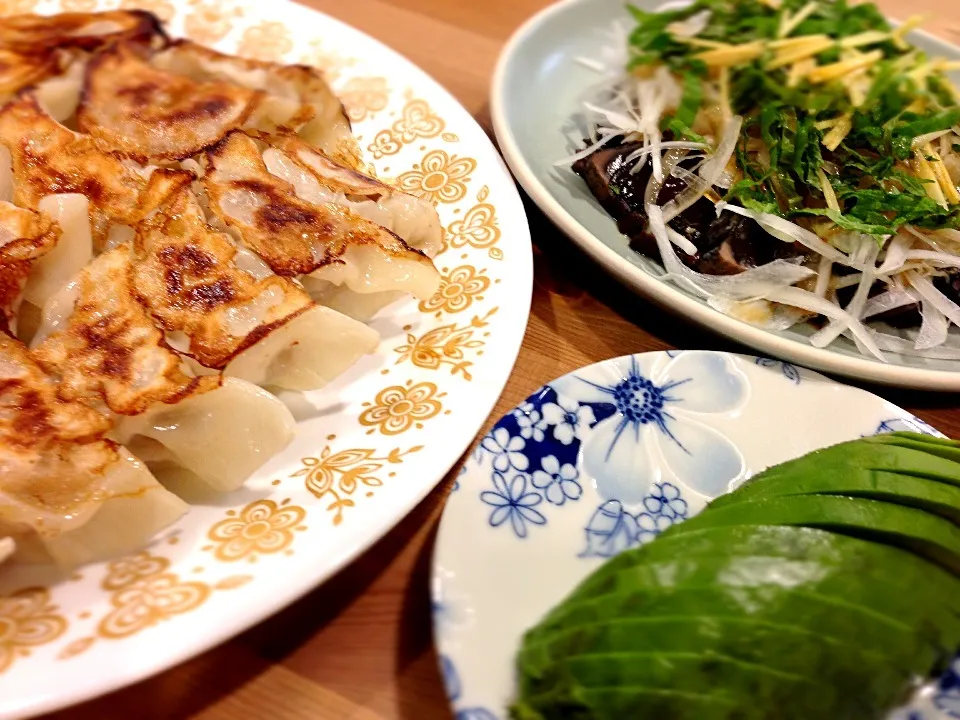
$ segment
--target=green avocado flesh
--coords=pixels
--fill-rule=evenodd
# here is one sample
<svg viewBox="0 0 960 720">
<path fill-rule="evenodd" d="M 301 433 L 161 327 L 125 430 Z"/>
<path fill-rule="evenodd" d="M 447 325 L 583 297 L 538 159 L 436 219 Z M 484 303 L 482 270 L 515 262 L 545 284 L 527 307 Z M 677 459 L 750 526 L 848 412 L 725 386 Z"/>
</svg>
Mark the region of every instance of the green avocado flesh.
<svg viewBox="0 0 960 720">
<path fill-rule="evenodd" d="M 625 552 L 600 567 L 527 633 L 517 659 L 519 693 L 510 715 L 517 720 L 592 719 L 649 717 L 739 720 L 878 719 L 905 700 L 920 679 L 942 671 L 960 642 L 960 526 L 960 444 L 910 433 L 894 433 L 835 446 L 767 470 L 689 520 L 670 528 L 652 543 Z"/>
<path fill-rule="evenodd" d="M 712 504 L 713 508 L 725 507 L 760 498 L 780 496 L 818 494 L 857 497 L 895 503 L 931 512 L 960 526 L 960 487 L 927 478 L 908 476 L 889 471 L 867 470 L 851 470 L 847 471 L 824 472 L 815 476 L 775 475 L 777 482 L 760 482 L 748 483 L 736 491 L 715 500 Z"/>
<path fill-rule="evenodd" d="M 671 529 L 670 533 L 679 534 L 703 527 L 760 524 L 795 525 L 820 528 L 875 540 L 909 550 L 955 573 L 960 574 L 960 528 L 940 517 L 914 508 L 875 500 L 824 495 L 798 495 L 792 496 L 762 498 L 705 512 Z"/>
</svg>

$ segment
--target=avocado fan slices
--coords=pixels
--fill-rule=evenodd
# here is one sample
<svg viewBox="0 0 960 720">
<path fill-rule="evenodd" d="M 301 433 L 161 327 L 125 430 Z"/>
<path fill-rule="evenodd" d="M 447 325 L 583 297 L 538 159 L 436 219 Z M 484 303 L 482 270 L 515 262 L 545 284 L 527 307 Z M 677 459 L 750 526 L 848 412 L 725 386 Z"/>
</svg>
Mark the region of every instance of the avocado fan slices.
<svg viewBox="0 0 960 720">
<path fill-rule="evenodd" d="M 842 444 L 769 469 L 648 545 L 623 553 L 602 566 L 527 634 L 517 662 L 521 694 L 510 712 L 516 719 L 654 717 L 709 720 L 800 720 L 804 718 L 878 718 L 905 699 L 918 679 L 938 672 L 960 644 L 960 620 L 951 603 L 960 587 L 960 444 L 910 433 L 897 433 Z"/>
</svg>

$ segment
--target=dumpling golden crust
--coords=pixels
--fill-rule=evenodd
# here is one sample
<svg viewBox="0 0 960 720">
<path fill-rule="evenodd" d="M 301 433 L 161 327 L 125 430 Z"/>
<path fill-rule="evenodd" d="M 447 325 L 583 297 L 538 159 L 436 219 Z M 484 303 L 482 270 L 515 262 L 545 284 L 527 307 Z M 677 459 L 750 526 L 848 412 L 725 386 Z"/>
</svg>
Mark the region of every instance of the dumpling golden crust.
<svg viewBox="0 0 960 720">
<path fill-rule="evenodd" d="M 261 256 L 276 273 L 290 276 L 310 273 L 319 268 L 342 263 L 344 254 L 350 247 L 367 246 L 381 255 L 431 268 L 432 264 L 426 256 L 410 247 L 390 231 L 343 208 L 329 203 L 312 204 L 297 198 L 293 186 L 268 172 L 255 141 L 241 132 L 234 132 L 208 152 L 209 168 L 203 179 L 213 209 L 224 223 L 237 229 L 246 244 Z"/>
<path fill-rule="evenodd" d="M 321 153 L 297 136 L 285 132 L 268 135 L 264 135 L 262 139 L 270 145 L 284 152 L 301 167 L 312 174 L 320 184 L 335 193 L 339 192 L 348 197 L 353 196 L 376 199 L 384 195 L 405 194 L 381 181 L 354 168 L 335 161 Z"/>
<path fill-rule="evenodd" d="M 186 177 L 182 185 L 158 211 L 149 215 L 137 228 L 136 245 L 137 258 L 133 273 L 134 283 L 143 303 L 163 328 L 184 333 L 190 340 L 189 350 L 184 351 L 206 367 L 221 369 L 236 355 L 288 321 L 310 308 L 313 304 L 306 292 L 288 279 L 273 275 L 264 265 L 265 277 L 254 267 L 251 272 L 240 268 L 237 248 L 228 238 L 207 225 L 188 185 L 193 176 L 183 172 Z M 176 175 L 176 171 L 157 170 L 151 178 L 151 185 Z"/>
<path fill-rule="evenodd" d="M 34 262 L 52 249 L 57 239 L 57 227 L 47 216 L 0 201 L 0 332 L 9 332 L 14 319 L 20 296 Z"/>
<path fill-rule="evenodd" d="M 103 238 L 110 221 L 129 225 L 137 219 L 139 197 L 146 184 L 145 179 L 114 156 L 102 150 L 92 138 L 73 132 L 56 121 L 42 110 L 34 97 L 28 94 L 20 97 L 0 109 L 0 141 L 11 153 L 14 185 L 14 204 L 35 210 L 43 196 L 56 193 L 81 193 L 90 201 L 92 227 L 95 238 Z"/>
<path fill-rule="evenodd" d="M 363 165 L 359 146 L 352 134 L 350 123 L 342 104 L 317 68 L 300 65 L 283 65 L 223 54 L 186 40 L 177 40 L 153 57 L 151 62 L 154 66 L 201 81 L 224 81 L 264 93 L 265 97 L 258 101 L 258 107 L 247 126 L 255 129 L 274 131 L 274 127 L 264 126 L 256 120 L 258 114 L 264 119 L 274 119 L 274 125 L 295 129 L 302 138 L 338 161 L 353 168 L 359 168 Z M 294 103 L 287 112 L 288 118 L 284 121 L 273 117 L 282 101 Z M 304 116 L 301 105 L 310 107 L 310 116 Z"/>
<path fill-rule="evenodd" d="M 63 13 L 52 16 L 26 14 L 0 18 L 0 48 L 33 55 L 54 48 L 74 48 L 93 50 L 119 39 L 129 39 L 159 45 L 165 44 L 166 36 L 158 19 L 150 13 L 142 10 L 117 10 L 104 12 L 82 13 Z"/>
<path fill-rule="evenodd" d="M 0 47 L 0 102 L 4 102 L 23 88 L 36 83 L 60 71 L 60 64 L 56 53 L 49 53 L 45 52 L 25 54 Z"/>
<path fill-rule="evenodd" d="M 253 111 L 258 92 L 223 82 L 199 82 L 154 68 L 139 56 L 131 44 L 120 43 L 99 53 L 88 63 L 81 100 L 77 113 L 78 126 L 82 131 L 102 140 L 111 147 L 143 162 L 153 159 L 185 159 L 221 140 L 230 130 L 240 127 Z"/>
<path fill-rule="evenodd" d="M 0 475 L 3 495 L 33 498 L 34 502 L 47 508 L 62 506 L 66 509 L 79 501 L 78 493 L 90 492 L 90 480 L 103 474 L 119 458 L 117 445 L 102 438 L 112 425 L 109 419 L 82 404 L 63 402 L 58 399 L 55 386 L 36 364 L 24 346 L 6 334 L 0 332 Z M 6 517 L 7 504 L 0 502 L 0 527 L 10 533 L 24 518 Z M 33 529 L 25 524 L 21 530 Z"/>
<path fill-rule="evenodd" d="M 20 343 L 0 333 L 0 538 L 12 537 L 20 560 L 30 562 L 55 562 L 63 569 L 129 552 L 186 512 L 186 504 L 163 488 L 143 465 L 123 447 L 105 438 L 112 420 L 81 403 L 67 402 L 58 396 L 56 387 Z M 0 550 L 0 555 L 9 554 L 14 549 L 8 540 Z"/>
<path fill-rule="evenodd" d="M 190 377 L 181 368 L 182 360 L 166 343 L 133 290 L 130 246 L 122 245 L 101 255 L 82 271 L 77 282 L 77 299 L 65 329 L 48 337 L 32 352 L 46 372 L 59 379 L 59 394 L 62 399 L 79 401 L 123 415 L 140 414 L 156 403 L 175 403 L 191 395 L 209 391 L 221 385 L 219 376 Z"/>
</svg>

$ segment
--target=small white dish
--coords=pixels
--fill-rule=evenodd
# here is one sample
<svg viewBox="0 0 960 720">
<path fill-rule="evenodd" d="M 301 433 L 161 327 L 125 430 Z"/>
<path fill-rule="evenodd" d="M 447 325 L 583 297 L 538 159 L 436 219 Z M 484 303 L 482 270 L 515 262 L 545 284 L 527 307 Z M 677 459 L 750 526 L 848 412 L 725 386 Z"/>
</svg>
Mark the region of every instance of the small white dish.
<svg viewBox="0 0 960 720">
<path fill-rule="evenodd" d="M 571 154 L 583 136 L 575 121 L 583 92 L 600 81 L 600 76 L 575 58 L 601 58 L 611 42 L 624 42 L 611 32 L 616 22 L 629 29 L 635 25 L 622 0 L 564 0 L 539 12 L 515 33 L 502 51 L 493 80 L 491 106 L 493 125 L 501 152 L 519 182 L 542 211 L 610 274 L 654 303 L 725 336 L 770 355 L 813 368 L 863 381 L 928 390 L 960 391 L 960 360 L 935 360 L 889 354 L 887 364 L 861 355 L 852 343 L 842 338 L 826 349 L 814 348 L 806 339 L 815 330 L 805 323 L 781 332 L 768 331 L 720 313 L 699 298 L 658 277 L 664 272 L 659 262 L 634 252 L 611 218 L 593 197 L 585 183 L 568 168 L 554 168 L 554 162 Z M 960 48 L 915 30 L 907 37 L 929 56 L 960 60 Z M 630 0 L 645 11 L 664 5 L 662 0 Z"/>
<path fill-rule="evenodd" d="M 709 500 L 764 468 L 832 444 L 882 432 L 909 430 L 939 434 L 926 423 L 879 397 L 781 361 L 706 351 L 669 351 L 621 357 L 579 369 L 543 387 L 498 422 L 467 461 L 450 496 L 439 529 L 433 564 L 434 631 L 448 692 L 458 720 L 506 720 L 514 692 L 514 661 L 524 632 L 608 558 L 625 549 L 653 540 L 660 531 L 700 511 Z M 960 717 L 960 660 L 939 682 L 923 689 L 911 707 L 898 712 L 889 720 L 938 720 Z"/>
</svg>

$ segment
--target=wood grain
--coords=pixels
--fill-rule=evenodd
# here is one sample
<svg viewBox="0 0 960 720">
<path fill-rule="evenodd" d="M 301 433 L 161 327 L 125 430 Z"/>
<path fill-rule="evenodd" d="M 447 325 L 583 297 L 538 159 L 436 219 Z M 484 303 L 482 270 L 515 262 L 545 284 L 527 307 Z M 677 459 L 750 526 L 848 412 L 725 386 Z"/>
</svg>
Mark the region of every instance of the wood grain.
<svg viewBox="0 0 960 720">
<path fill-rule="evenodd" d="M 276 616 L 222 646 L 150 680 L 48 718 L 98 720 L 105 718 L 228 720 L 264 719 L 277 720 L 449 720 L 451 716 L 443 693 L 431 637 L 428 593 L 430 554 L 449 478 L 377 545 L 332 580 Z M 674 347 L 745 350 L 657 309 L 614 283 L 563 236 L 529 202 L 527 207 L 535 246 L 535 284 L 531 317 L 517 365 L 488 425 L 540 385 L 577 367 L 621 354 Z M 444 84 L 489 131 L 487 100 L 491 72 L 503 42 L 524 19 L 546 4 L 543 0 L 350 0 L 309 0 L 305 3 L 346 21 L 400 51 Z M 954 437 L 960 436 L 960 414 L 957 397 L 869 388 L 912 411 Z M 925 12 L 935 19 L 930 28 L 948 40 L 960 41 L 960 5 L 954 0 L 881 0 L 880 5 L 895 18 Z"/>
</svg>

